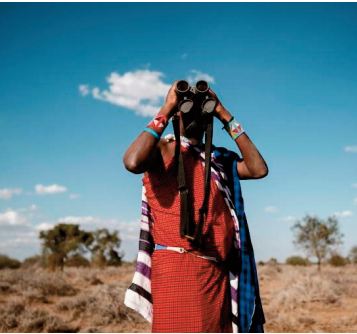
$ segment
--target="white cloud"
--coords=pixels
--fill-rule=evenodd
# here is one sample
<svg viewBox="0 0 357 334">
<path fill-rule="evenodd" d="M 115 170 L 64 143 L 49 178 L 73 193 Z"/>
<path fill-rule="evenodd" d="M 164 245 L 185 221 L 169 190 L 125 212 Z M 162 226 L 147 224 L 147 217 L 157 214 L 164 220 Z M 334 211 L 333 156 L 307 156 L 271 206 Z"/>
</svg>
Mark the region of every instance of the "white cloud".
<svg viewBox="0 0 357 334">
<path fill-rule="evenodd" d="M 350 217 L 353 215 L 353 212 L 348 210 L 343 210 L 345 211 L 334 212 L 334 215 L 339 218 L 343 218 Z"/>
<path fill-rule="evenodd" d="M 348 153 L 357 153 L 357 145 L 352 145 L 350 146 L 346 146 L 344 147 L 344 151 Z"/>
<path fill-rule="evenodd" d="M 278 208 L 274 206 L 266 206 L 264 209 L 265 212 L 270 213 L 274 213 L 278 212 Z"/>
<path fill-rule="evenodd" d="M 109 86 L 107 89 L 102 90 L 97 87 L 91 88 L 91 93 L 94 98 L 134 111 L 136 114 L 147 117 L 156 115 L 159 110 L 163 100 L 166 96 L 171 85 L 164 82 L 162 79 L 164 75 L 161 72 L 145 69 L 141 70 L 131 71 L 120 74 L 116 72 L 112 72 L 107 78 Z M 89 91 L 89 87 L 86 85 L 80 85 L 79 90 L 83 92 Z"/>
<path fill-rule="evenodd" d="M 17 211 L 10 209 L 9 209 L 4 212 L 0 213 L 0 226 L 23 226 L 28 225 L 28 223 L 26 217 L 22 214 Z"/>
<path fill-rule="evenodd" d="M 356 196 L 353 200 L 353 204 L 356 205 L 357 205 L 357 198 Z"/>
<path fill-rule="evenodd" d="M 0 189 L 0 199 L 9 199 L 13 197 L 14 195 L 18 195 L 22 193 L 22 189 L 20 188 L 2 188 L 4 189 Z"/>
<path fill-rule="evenodd" d="M 78 88 L 79 92 L 82 96 L 86 96 L 90 93 L 89 86 L 85 84 L 80 84 Z"/>
<path fill-rule="evenodd" d="M 281 218 L 282 221 L 290 223 L 290 222 L 294 222 L 298 219 L 294 216 L 288 215 L 290 216 L 288 216 Z"/>
<path fill-rule="evenodd" d="M 76 199 L 77 199 L 81 196 L 78 194 L 73 193 L 69 194 L 69 199 L 73 200 Z"/>
<path fill-rule="evenodd" d="M 41 223 L 35 226 L 35 229 L 38 231 L 45 231 L 50 229 L 54 227 L 54 224 L 52 223 L 45 222 Z"/>
<path fill-rule="evenodd" d="M 214 83 L 215 81 L 213 77 L 213 76 L 210 75 L 197 70 L 192 69 L 194 70 L 191 70 L 189 76 L 188 74 L 187 80 L 192 84 L 196 83 L 199 80 L 204 80 L 208 82 L 209 83 Z"/>
<path fill-rule="evenodd" d="M 357 183 L 354 183 L 350 186 L 353 188 L 357 188 Z"/>
<path fill-rule="evenodd" d="M 37 194 L 44 195 L 55 194 L 62 193 L 67 191 L 67 187 L 56 184 L 45 186 L 41 184 L 37 184 L 35 187 L 35 190 Z"/>
<path fill-rule="evenodd" d="M 59 218 L 58 221 L 60 223 L 79 224 L 85 224 L 83 225 L 95 223 L 94 222 L 96 221 L 96 218 L 92 216 L 67 216 L 65 217 Z"/>
</svg>

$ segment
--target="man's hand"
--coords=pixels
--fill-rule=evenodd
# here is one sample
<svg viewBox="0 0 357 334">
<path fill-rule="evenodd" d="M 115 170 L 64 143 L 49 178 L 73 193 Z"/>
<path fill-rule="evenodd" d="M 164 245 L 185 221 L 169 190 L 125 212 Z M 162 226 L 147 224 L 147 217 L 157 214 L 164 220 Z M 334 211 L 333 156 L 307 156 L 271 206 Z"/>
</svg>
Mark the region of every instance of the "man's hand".
<svg viewBox="0 0 357 334">
<path fill-rule="evenodd" d="M 214 92 L 210 87 L 209 92 L 209 93 L 215 100 L 216 98 L 216 106 L 214 112 L 214 116 L 218 118 L 222 123 L 227 122 L 229 121 L 232 115 L 229 112 L 223 105 L 216 94 Z"/>
<path fill-rule="evenodd" d="M 165 113 L 168 117 L 169 118 L 177 111 L 178 101 L 178 97 L 176 91 L 176 85 L 178 81 L 174 81 L 174 82 L 168 92 L 166 97 L 164 105 L 162 109 L 162 113 Z"/>
</svg>

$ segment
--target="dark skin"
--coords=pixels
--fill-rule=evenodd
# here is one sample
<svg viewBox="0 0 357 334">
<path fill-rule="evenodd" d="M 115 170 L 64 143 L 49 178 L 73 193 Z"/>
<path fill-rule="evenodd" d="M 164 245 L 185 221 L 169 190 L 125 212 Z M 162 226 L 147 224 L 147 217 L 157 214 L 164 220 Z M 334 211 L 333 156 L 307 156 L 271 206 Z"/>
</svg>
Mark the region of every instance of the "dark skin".
<svg viewBox="0 0 357 334">
<path fill-rule="evenodd" d="M 158 140 L 153 135 L 143 130 L 129 147 L 125 153 L 123 158 L 123 162 L 127 170 L 133 173 L 138 174 L 157 168 L 162 161 L 168 161 L 174 156 L 175 146 L 175 142 L 168 142 L 163 139 Z M 235 141 L 243 159 L 237 163 L 237 168 L 240 179 L 258 179 L 263 178 L 268 175 L 268 168 L 265 161 L 247 134 L 245 133 L 238 137 Z M 177 110 L 178 98 L 175 89 L 177 81 L 175 81 L 169 91 L 164 104 L 158 113 L 165 115 L 170 119 Z M 214 112 L 214 116 L 218 118 L 222 123 L 230 120 L 232 116 L 229 112 L 223 105 L 214 92 L 210 88 L 209 94 L 216 99 L 217 103 Z M 192 133 L 189 138 L 186 134 L 184 124 L 185 120 L 179 112 L 180 120 L 180 134 L 190 139 L 193 144 L 202 143 L 203 132 L 198 130 Z"/>
</svg>

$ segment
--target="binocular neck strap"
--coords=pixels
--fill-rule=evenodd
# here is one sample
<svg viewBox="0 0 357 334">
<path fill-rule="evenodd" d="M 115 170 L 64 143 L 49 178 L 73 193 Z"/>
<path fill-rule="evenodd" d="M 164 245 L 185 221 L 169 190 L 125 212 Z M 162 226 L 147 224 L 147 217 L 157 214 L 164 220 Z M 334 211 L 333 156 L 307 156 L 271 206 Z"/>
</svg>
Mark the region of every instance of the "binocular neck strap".
<svg viewBox="0 0 357 334">
<path fill-rule="evenodd" d="M 205 216 L 207 215 L 208 203 L 210 192 L 211 166 L 211 155 L 213 131 L 213 117 L 209 117 L 205 131 L 205 173 L 204 196 L 203 202 L 201 207 L 199 210 L 199 221 L 196 227 L 192 210 L 192 201 L 190 197 L 189 189 L 187 188 L 186 181 L 183 159 L 181 151 L 179 117 L 174 114 L 173 121 L 173 125 L 176 143 L 175 150 L 175 167 L 177 172 L 178 188 L 180 195 L 180 236 L 188 239 L 196 244 L 199 248 L 202 243 L 202 229 L 204 224 Z"/>
<path fill-rule="evenodd" d="M 208 207 L 210 192 L 211 168 L 211 153 L 212 149 L 213 127 L 213 117 L 209 115 L 209 117 L 205 131 L 205 178 L 204 193 L 204 197 L 201 208 L 199 210 L 199 220 L 196 231 L 195 237 L 195 241 L 200 249 L 202 245 L 202 231 L 205 219 L 207 215 Z"/>
<path fill-rule="evenodd" d="M 176 145 L 175 146 L 175 168 L 177 172 L 178 188 L 180 195 L 180 236 L 183 238 L 193 238 L 193 234 L 194 224 L 192 214 L 192 208 L 191 204 L 189 191 L 186 184 L 186 180 L 182 153 L 180 148 L 181 144 L 179 118 L 176 113 L 173 118 L 173 125 Z"/>
</svg>

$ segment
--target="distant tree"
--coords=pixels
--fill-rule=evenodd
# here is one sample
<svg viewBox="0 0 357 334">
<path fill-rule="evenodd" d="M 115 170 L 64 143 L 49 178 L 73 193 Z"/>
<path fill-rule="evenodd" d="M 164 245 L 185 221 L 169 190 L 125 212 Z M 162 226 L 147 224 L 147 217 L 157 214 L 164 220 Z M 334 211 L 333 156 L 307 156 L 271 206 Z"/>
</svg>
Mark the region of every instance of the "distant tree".
<svg viewBox="0 0 357 334">
<path fill-rule="evenodd" d="M 106 229 L 100 229 L 93 232 L 93 242 L 90 247 L 92 254 L 92 263 L 98 266 L 113 265 L 113 266 L 122 264 L 122 260 L 123 254 L 119 252 L 119 248 L 121 243 L 121 240 L 118 234 L 118 230 L 111 233 Z"/>
<path fill-rule="evenodd" d="M 349 257 L 350 261 L 353 263 L 357 264 L 357 246 L 355 246 L 350 250 Z"/>
<path fill-rule="evenodd" d="M 85 253 L 93 241 L 93 233 L 81 230 L 78 225 L 60 223 L 49 230 L 40 232 L 40 239 L 42 239 L 42 246 L 43 254 L 50 269 L 60 268 L 62 270 L 67 259 L 72 256 Z"/>
<path fill-rule="evenodd" d="M 339 232 L 338 220 L 334 216 L 328 217 L 326 221 L 314 216 L 307 215 L 300 221 L 298 221 L 291 227 L 295 234 L 294 244 L 305 251 L 308 257 L 312 256 L 317 258 L 318 270 L 321 270 L 321 263 L 331 251 L 333 251 L 336 246 L 342 243 L 343 234 Z"/>
</svg>

